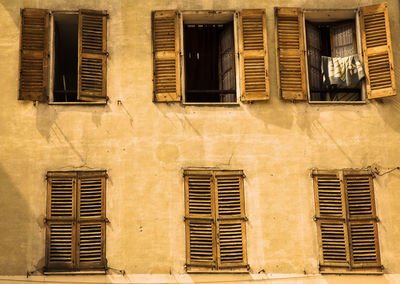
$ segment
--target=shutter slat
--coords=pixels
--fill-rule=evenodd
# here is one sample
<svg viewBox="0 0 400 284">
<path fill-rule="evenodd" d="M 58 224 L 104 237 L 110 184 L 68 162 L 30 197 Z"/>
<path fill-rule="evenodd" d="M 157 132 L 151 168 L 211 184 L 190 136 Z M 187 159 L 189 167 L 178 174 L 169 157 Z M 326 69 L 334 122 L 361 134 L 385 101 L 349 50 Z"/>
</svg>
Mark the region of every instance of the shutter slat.
<svg viewBox="0 0 400 284">
<path fill-rule="evenodd" d="M 393 66 L 393 61 L 388 14 L 387 3 L 383 3 L 378 5 L 369 6 L 361 8 L 361 25 L 363 41 L 363 46 L 367 84 L 367 90 L 368 98 L 371 99 L 396 95 L 395 82 L 395 76 Z"/>
<path fill-rule="evenodd" d="M 99 266 L 103 266 L 104 253 L 103 242 L 104 238 L 105 222 L 99 223 L 91 223 L 79 224 L 79 230 L 78 234 L 79 238 L 79 264 L 81 267 L 88 266 L 94 267 Z"/>
<path fill-rule="evenodd" d="M 216 187 L 217 192 L 218 206 L 218 214 L 219 218 L 220 218 L 238 215 L 241 216 L 242 214 L 242 205 L 241 201 L 242 197 L 241 181 L 241 177 L 216 177 L 217 185 L 217 189 Z"/>
<path fill-rule="evenodd" d="M 180 101 L 181 96 L 180 75 L 180 66 L 178 17 L 177 16 L 176 11 L 155 11 L 153 14 L 153 68 L 154 76 L 153 80 L 154 90 L 154 100 L 157 102 L 175 102 Z"/>
<path fill-rule="evenodd" d="M 215 260 L 215 248 L 214 239 L 215 237 L 214 226 L 212 222 L 201 222 L 191 221 L 187 223 L 188 231 L 189 253 L 189 263 L 194 264 L 213 265 Z"/>
<path fill-rule="evenodd" d="M 86 13 L 85 10 L 81 10 L 79 14 L 79 32 L 78 37 L 79 51 L 78 58 L 78 100 L 98 102 L 106 102 L 106 62 L 107 58 L 106 53 L 106 40 L 107 30 L 106 14 L 101 11 L 90 11 L 91 14 Z"/>
<path fill-rule="evenodd" d="M 211 216 L 212 212 L 212 202 L 211 181 L 211 177 L 200 177 L 188 176 L 187 179 L 187 195 L 188 201 L 187 199 L 188 212 L 189 216 L 196 215 Z"/>
<path fill-rule="evenodd" d="M 19 100 L 30 100 L 44 102 L 47 100 L 48 76 L 48 52 L 49 14 L 47 10 L 39 9 L 23 9 L 22 13 L 21 22 L 20 49 L 20 65 Z"/>
<path fill-rule="evenodd" d="M 350 218 L 363 217 L 374 217 L 373 199 L 371 183 L 372 183 L 372 178 L 368 176 L 362 177 L 346 177 L 345 179 L 347 191 L 348 205 L 349 214 Z"/>
<path fill-rule="evenodd" d="M 304 40 L 303 42 L 303 14 L 300 8 L 277 8 L 276 31 L 277 63 L 279 72 L 278 77 L 278 82 L 282 98 L 289 100 L 307 100 L 307 95 L 305 69 Z"/>
<path fill-rule="evenodd" d="M 79 180 L 79 214 L 80 218 L 104 218 L 104 188 L 105 178 L 83 178 Z"/>
<path fill-rule="evenodd" d="M 239 17 L 239 27 L 240 43 L 239 47 L 240 55 L 240 72 L 241 93 L 242 91 L 241 100 L 244 101 L 269 100 L 269 85 L 268 70 L 267 43 L 265 10 L 241 10 Z"/>
<path fill-rule="evenodd" d="M 339 178 L 333 176 L 329 177 L 324 176 L 322 177 L 316 176 L 316 187 L 318 199 L 318 204 L 319 216 L 332 217 L 343 217 L 343 204 L 342 206 L 343 199 L 341 187 Z"/>
<path fill-rule="evenodd" d="M 219 263 L 221 267 L 230 265 L 239 264 L 245 264 L 244 241 L 244 221 L 237 221 L 228 223 L 220 222 L 218 227 L 219 231 L 218 232 L 219 240 L 218 244 L 219 248 Z"/>
<path fill-rule="evenodd" d="M 48 216 L 53 219 L 60 219 L 64 218 L 69 219 L 74 218 L 75 206 L 75 196 L 74 192 L 75 188 L 74 185 L 73 178 L 52 178 L 48 180 L 49 194 L 49 202 L 50 207 L 48 211 Z"/>
<path fill-rule="evenodd" d="M 379 259 L 377 247 L 376 232 L 376 222 L 366 222 L 358 221 L 350 223 L 350 234 L 352 249 L 352 262 L 355 267 L 359 266 L 370 265 L 379 265 Z"/>
<path fill-rule="evenodd" d="M 321 242 L 321 246 L 323 261 L 323 265 L 336 264 L 346 264 L 348 261 L 347 253 L 346 234 L 346 230 L 344 222 L 324 222 L 320 221 L 319 226 Z"/>
<path fill-rule="evenodd" d="M 74 243 L 73 239 L 75 234 L 74 225 L 70 222 L 50 222 L 47 227 L 47 236 L 48 242 L 46 262 L 47 262 L 47 267 L 52 268 L 68 269 L 73 266 L 74 256 Z"/>
</svg>

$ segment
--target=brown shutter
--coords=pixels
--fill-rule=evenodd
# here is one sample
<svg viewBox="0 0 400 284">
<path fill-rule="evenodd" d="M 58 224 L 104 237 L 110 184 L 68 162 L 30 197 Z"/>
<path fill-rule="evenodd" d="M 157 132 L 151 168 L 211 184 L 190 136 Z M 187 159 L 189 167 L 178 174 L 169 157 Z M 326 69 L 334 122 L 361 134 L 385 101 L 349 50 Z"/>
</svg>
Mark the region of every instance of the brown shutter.
<svg viewBox="0 0 400 284">
<path fill-rule="evenodd" d="M 378 269 L 380 265 L 379 245 L 378 240 L 375 207 L 372 177 L 367 175 L 351 176 L 345 176 L 345 184 L 347 193 L 349 221 L 349 228 L 351 252 L 351 263 L 352 267 L 366 267 L 377 266 Z"/>
<path fill-rule="evenodd" d="M 269 100 L 268 58 L 267 49 L 267 35 L 265 10 L 242 10 L 239 15 L 239 35 L 240 67 L 241 101 Z"/>
<path fill-rule="evenodd" d="M 49 44 L 48 40 L 49 30 L 49 13 L 47 10 L 39 9 L 23 9 L 21 13 L 20 58 L 20 70 L 19 93 L 19 100 L 30 100 L 43 102 L 47 100 L 48 84 L 48 48 Z"/>
<path fill-rule="evenodd" d="M 77 252 L 78 256 L 78 266 L 81 268 L 85 267 L 96 268 L 105 268 L 105 181 L 105 172 L 81 172 L 78 185 L 78 237 L 79 239 Z"/>
<path fill-rule="evenodd" d="M 190 270 L 190 266 L 216 267 L 216 251 L 215 232 L 214 209 L 214 195 L 213 190 L 214 186 L 211 172 L 207 171 L 185 171 L 185 178 L 186 220 L 187 266 Z"/>
<path fill-rule="evenodd" d="M 59 173 L 48 173 L 48 188 L 47 225 L 46 266 L 51 269 L 69 269 L 74 266 L 75 258 L 75 217 L 75 208 L 76 198 L 75 194 L 76 190 L 76 176 L 72 173 L 61 174 Z"/>
<path fill-rule="evenodd" d="M 299 8 L 276 8 L 276 40 L 277 56 L 278 84 L 282 98 L 288 100 L 307 100 L 306 72 L 305 65 L 305 51 L 303 35 L 303 11 Z"/>
<path fill-rule="evenodd" d="M 319 172 L 314 174 L 314 185 L 316 208 L 316 216 L 318 227 L 318 232 L 320 252 L 320 262 L 321 268 L 328 267 L 341 266 L 348 267 L 349 259 L 349 255 L 347 234 L 345 201 L 343 184 L 341 183 L 339 175 L 335 172 Z"/>
<path fill-rule="evenodd" d="M 179 102 L 181 99 L 180 64 L 179 26 L 177 12 L 174 10 L 169 10 L 167 11 L 156 11 L 152 13 L 153 21 L 152 31 L 153 33 L 153 71 L 154 101 L 157 102 Z"/>
<path fill-rule="evenodd" d="M 107 15 L 102 11 L 80 10 L 79 15 L 78 42 L 78 100 L 84 101 L 101 102 L 106 102 L 107 98 L 106 91 L 107 73 L 107 68 L 106 64 L 107 58 L 106 40 L 107 34 Z"/>
<path fill-rule="evenodd" d="M 232 172 L 228 171 L 222 172 L 215 172 L 216 187 L 217 231 L 217 235 L 218 267 L 222 268 L 227 267 L 247 267 L 246 238 L 245 221 L 246 221 L 244 209 L 243 174 L 241 171 L 236 171 Z"/>
<path fill-rule="evenodd" d="M 395 81 L 395 76 L 393 63 L 392 48 L 389 23 L 387 3 L 384 3 L 376 5 L 361 8 L 361 27 L 363 42 L 364 64 L 366 72 L 367 84 L 367 93 L 369 99 L 391 96 L 396 94 Z"/>
</svg>

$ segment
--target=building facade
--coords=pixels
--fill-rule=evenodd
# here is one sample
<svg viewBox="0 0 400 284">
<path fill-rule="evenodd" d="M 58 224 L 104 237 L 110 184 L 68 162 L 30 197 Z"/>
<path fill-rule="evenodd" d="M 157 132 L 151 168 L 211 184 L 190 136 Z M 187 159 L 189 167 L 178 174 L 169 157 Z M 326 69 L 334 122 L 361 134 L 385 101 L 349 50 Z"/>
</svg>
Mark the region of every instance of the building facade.
<svg viewBox="0 0 400 284">
<path fill-rule="evenodd" d="M 395 84 L 400 82 L 399 1 L 386 1 L 246 1 L 144 1 L 112 0 L 96 1 L 0 0 L 0 82 L 2 86 L 0 196 L 0 283 L 60 282 L 127 283 L 343 283 L 400 283 L 400 206 L 396 199 L 400 196 L 400 152 L 397 142 L 400 138 L 400 103 Z M 344 70 L 346 88 L 325 87 L 326 77 L 337 78 L 322 70 L 325 58 L 350 56 L 350 63 L 339 62 Z"/>
</svg>

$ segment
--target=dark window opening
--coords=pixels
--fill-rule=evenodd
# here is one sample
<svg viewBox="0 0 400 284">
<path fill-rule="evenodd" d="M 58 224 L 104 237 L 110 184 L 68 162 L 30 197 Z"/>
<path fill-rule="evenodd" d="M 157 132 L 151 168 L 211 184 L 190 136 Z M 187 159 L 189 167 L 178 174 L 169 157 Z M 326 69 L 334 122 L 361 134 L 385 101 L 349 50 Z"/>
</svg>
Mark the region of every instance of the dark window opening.
<svg viewBox="0 0 400 284">
<path fill-rule="evenodd" d="M 308 54 L 308 63 L 309 79 L 310 101 L 362 101 L 361 88 L 361 80 L 356 79 L 364 72 L 357 73 L 355 64 L 350 64 L 348 68 L 338 77 L 346 81 L 346 86 L 339 84 L 335 84 L 330 76 L 338 70 L 329 70 L 326 57 L 333 58 L 341 58 L 351 56 L 357 54 L 356 36 L 355 24 L 353 20 L 330 23 L 320 23 L 306 22 L 306 35 Z M 357 74 L 350 78 L 349 74 Z M 359 62 L 362 63 L 361 57 Z"/>
<path fill-rule="evenodd" d="M 58 13 L 54 15 L 54 51 L 55 55 L 54 66 L 54 73 L 53 102 L 77 102 L 78 54 L 78 14 L 62 14 Z"/>
<path fill-rule="evenodd" d="M 235 64 L 234 45 L 233 22 L 225 24 L 184 24 L 184 31 L 185 68 L 186 88 L 186 102 L 208 102 L 212 103 L 225 102 L 236 102 Z"/>
</svg>

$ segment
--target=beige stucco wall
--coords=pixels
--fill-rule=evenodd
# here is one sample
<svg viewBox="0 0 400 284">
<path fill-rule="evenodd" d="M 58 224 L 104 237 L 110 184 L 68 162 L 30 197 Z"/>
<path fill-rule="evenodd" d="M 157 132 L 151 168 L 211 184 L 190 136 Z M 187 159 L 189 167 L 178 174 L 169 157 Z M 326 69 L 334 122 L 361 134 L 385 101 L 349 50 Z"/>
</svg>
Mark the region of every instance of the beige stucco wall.
<svg viewBox="0 0 400 284">
<path fill-rule="evenodd" d="M 383 170 L 400 166 L 400 96 L 368 102 L 362 105 L 312 105 L 305 102 L 294 103 L 281 101 L 277 91 L 274 40 L 274 6 L 291 6 L 315 8 L 350 8 L 382 2 L 378 1 L 321 0 L 317 1 L 221 0 L 158 1 L 154 0 L 51 0 L 0 0 L 0 219 L 0 275 L 23 275 L 44 265 L 46 186 L 45 174 L 49 170 L 74 170 L 107 169 L 109 176 L 107 191 L 107 216 L 111 222 L 107 227 L 107 257 L 109 267 L 126 270 L 127 276 L 99 276 L 90 278 L 31 278 L 38 280 L 121 282 L 127 281 L 178 282 L 253 279 L 260 270 L 283 277 L 270 283 L 338 283 L 345 280 L 357 283 L 394 283 L 399 281 L 400 263 L 400 171 L 395 171 L 374 180 L 377 211 L 380 221 L 378 227 L 384 276 L 339 277 L 318 275 L 318 251 L 316 227 L 314 220 L 314 199 L 310 169 L 361 168 L 374 165 Z M 152 92 L 151 11 L 158 9 L 238 9 L 243 8 L 265 8 L 267 13 L 268 50 L 271 97 L 267 103 L 242 104 L 236 107 L 202 107 L 177 104 L 153 104 Z M 17 100 L 18 79 L 20 7 L 55 9 L 107 9 L 110 15 L 108 23 L 108 95 L 110 99 L 106 106 L 67 106 L 40 104 Z M 247 177 L 245 181 L 248 256 L 251 275 L 185 275 L 184 196 L 182 170 L 188 167 L 212 167 L 244 170 Z M 400 85 L 400 47 L 399 4 L 397 0 L 389 0 L 389 9 L 396 77 Z M 285 278 L 298 277 L 296 281 Z"/>
</svg>

